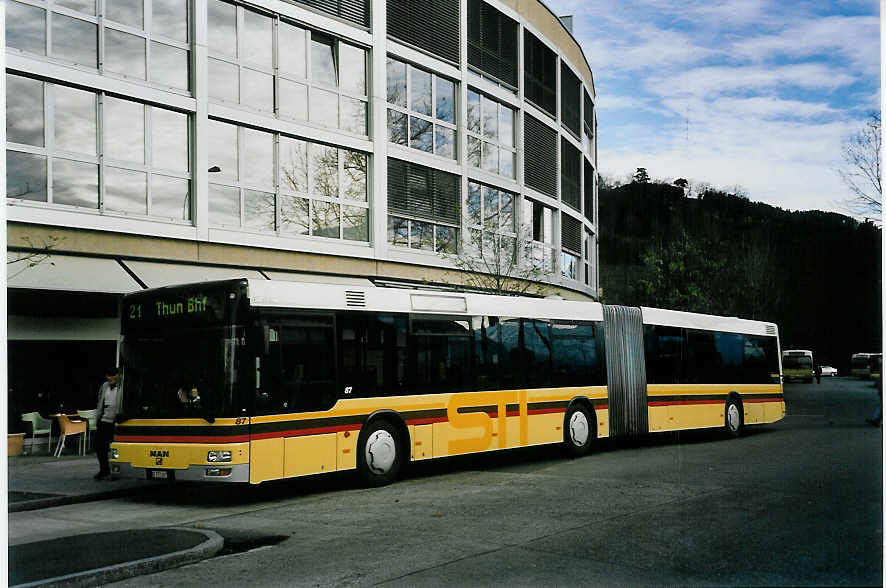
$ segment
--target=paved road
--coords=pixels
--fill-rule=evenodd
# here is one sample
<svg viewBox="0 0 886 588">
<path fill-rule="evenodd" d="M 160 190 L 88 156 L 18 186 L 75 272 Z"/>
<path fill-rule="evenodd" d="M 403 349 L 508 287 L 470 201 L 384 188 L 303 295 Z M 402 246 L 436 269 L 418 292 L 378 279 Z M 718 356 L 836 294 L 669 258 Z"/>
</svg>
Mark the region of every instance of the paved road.
<svg viewBox="0 0 886 588">
<path fill-rule="evenodd" d="M 639 441 L 603 444 L 595 454 L 578 460 L 564 459 L 556 448 L 534 449 L 424 463 L 412 468 L 406 479 L 386 488 L 363 489 L 349 476 L 338 474 L 242 489 L 195 487 L 160 488 L 152 495 L 11 514 L 8 521 L 12 544 L 62 534 L 168 525 L 195 526 L 216 531 L 228 540 L 228 555 L 118 584 L 127 586 L 238 585 L 477 585 L 508 584 L 519 586 L 562 584 L 623 585 L 880 585 L 883 578 L 882 431 L 864 424 L 878 398 L 869 383 L 837 378 L 822 383 L 786 385 L 788 416 L 779 423 L 751 429 L 736 441 L 708 431 L 656 436 Z"/>
</svg>

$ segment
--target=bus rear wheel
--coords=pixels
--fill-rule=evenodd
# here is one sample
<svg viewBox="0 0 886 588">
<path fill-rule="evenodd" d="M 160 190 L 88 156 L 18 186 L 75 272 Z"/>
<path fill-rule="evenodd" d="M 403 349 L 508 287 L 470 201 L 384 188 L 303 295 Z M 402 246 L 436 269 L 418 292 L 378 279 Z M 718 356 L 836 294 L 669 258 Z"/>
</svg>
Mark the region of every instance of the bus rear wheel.
<svg viewBox="0 0 886 588">
<path fill-rule="evenodd" d="M 580 403 L 574 403 L 567 411 L 564 421 L 564 447 L 571 456 L 578 457 L 586 455 L 591 451 L 596 432 L 594 420 L 586 407 Z"/>
<path fill-rule="evenodd" d="M 729 436 L 733 438 L 737 437 L 741 434 L 743 426 L 743 412 L 739 401 L 734 397 L 727 400 L 725 411 L 725 428 Z"/>
<path fill-rule="evenodd" d="M 381 486 L 389 484 L 397 478 L 402 465 L 403 455 L 399 431 L 386 420 L 380 419 L 370 423 L 361 433 L 357 448 L 358 468 L 361 479 L 369 486 Z"/>
</svg>

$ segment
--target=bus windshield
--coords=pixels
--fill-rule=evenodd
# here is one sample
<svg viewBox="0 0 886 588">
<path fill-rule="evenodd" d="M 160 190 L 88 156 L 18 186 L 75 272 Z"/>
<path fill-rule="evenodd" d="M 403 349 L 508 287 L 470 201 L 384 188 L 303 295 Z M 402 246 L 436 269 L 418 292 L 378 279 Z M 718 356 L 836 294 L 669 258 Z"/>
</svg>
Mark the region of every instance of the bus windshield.
<svg viewBox="0 0 886 588">
<path fill-rule="evenodd" d="M 233 416 L 237 374 L 236 365 L 242 329 L 233 327 L 208 327 L 171 331 L 163 334 L 140 333 L 125 337 L 122 348 L 123 376 L 123 411 L 127 418 L 202 418 L 211 421 L 220 416 Z"/>
<path fill-rule="evenodd" d="M 798 355 L 789 355 L 783 357 L 783 369 L 812 369 L 813 366 L 811 357 Z"/>
</svg>

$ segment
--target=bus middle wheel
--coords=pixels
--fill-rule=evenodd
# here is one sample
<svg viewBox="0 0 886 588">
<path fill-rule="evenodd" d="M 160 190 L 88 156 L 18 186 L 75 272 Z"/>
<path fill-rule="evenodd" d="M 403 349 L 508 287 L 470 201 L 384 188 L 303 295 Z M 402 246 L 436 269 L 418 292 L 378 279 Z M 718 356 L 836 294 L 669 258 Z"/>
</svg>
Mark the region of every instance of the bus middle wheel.
<svg viewBox="0 0 886 588">
<path fill-rule="evenodd" d="M 358 442 L 357 453 L 358 461 L 357 468 L 362 479 L 368 486 L 380 486 L 389 484 L 397 478 L 402 465 L 403 454 L 399 431 L 386 420 L 380 419 L 372 422 L 362 431 Z"/>
</svg>

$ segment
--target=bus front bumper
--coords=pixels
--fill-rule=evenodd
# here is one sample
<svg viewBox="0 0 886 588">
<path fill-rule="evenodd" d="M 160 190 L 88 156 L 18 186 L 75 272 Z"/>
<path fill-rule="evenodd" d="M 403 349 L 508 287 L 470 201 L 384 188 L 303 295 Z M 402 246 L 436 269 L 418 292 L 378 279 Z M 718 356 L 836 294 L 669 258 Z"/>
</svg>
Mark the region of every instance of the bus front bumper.
<svg viewBox="0 0 886 588">
<path fill-rule="evenodd" d="M 249 483 L 249 464 L 233 464 L 191 465 L 185 468 L 159 468 L 137 467 L 125 462 L 111 462 L 110 467 L 112 477 L 154 480 L 211 482 L 244 483 Z"/>
</svg>

